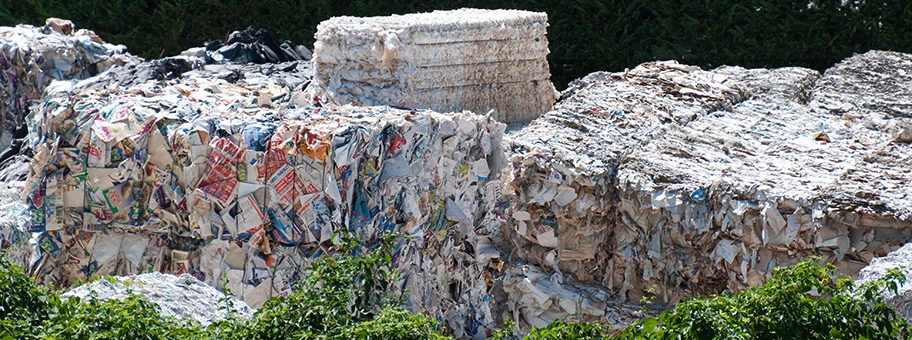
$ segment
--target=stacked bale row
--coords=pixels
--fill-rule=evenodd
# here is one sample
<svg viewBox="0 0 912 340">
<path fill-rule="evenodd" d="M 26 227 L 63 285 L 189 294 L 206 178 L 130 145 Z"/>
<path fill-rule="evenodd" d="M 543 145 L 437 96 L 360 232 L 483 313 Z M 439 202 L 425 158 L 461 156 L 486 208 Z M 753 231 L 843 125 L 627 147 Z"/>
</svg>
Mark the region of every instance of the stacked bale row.
<svg viewBox="0 0 912 340">
<path fill-rule="evenodd" d="M 874 51 L 845 60 L 821 76 L 815 71 L 803 69 L 748 70 L 728 67 L 708 72 L 677 64 L 647 63 L 625 73 L 595 73 L 570 86 L 555 109 L 523 129 L 510 143 L 512 168 L 504 192 L 514 205 L 507 212 L 509 224 L 517 234 L 515 254 L 556 274 L 556 279 L 599 286 L 622 301 L 637 301 L 646 294 L 655 294 L 672 304 L 687 296 L 713 294 L 762 282 L 776 266 L 785 266 L 818 254 L 852 275 L 871 260 L 912 239 L 912 204 L 902 187 L 912 179 L 907 167 L 911 156 L 909 106 L 902 101 L 912 84 L 912 76 L 902 71 L 912 58 L 903 54 Z M 550 315 L 573 314 L 555 301 L 562 301 L 558 293 L 543 307 L 538 303 L 526 308 L 530 314 L 539 308 L 551 309 Z M 507 290 L 526 291 L 520 285 Z"/>
</svg>

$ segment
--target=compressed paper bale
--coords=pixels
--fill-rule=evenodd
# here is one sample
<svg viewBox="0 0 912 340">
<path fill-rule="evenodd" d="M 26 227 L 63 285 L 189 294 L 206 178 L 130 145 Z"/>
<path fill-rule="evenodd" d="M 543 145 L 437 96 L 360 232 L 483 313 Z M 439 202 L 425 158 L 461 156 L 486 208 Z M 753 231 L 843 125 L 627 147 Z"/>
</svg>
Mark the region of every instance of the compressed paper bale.
<svg viewBox="0 0 912 340">
<path fill-rule="evenodd" d="M 912 78 L 912 54 L 873 50 L 846 59 L 825 71 L 815 85 L 809 106 L 831 114 L 876 115 L 882 119 L 899 117 L 912 118 L 912 89 L 909 85 Z"/>
<path fill-rule="evenodd" d="M 787 67 L 771 69 L 747 69 L 736 66 L 723 66 L 712 70 L 713 73 L 725 75 L 729 77 L 731 81 L 739 82 L 751 89 L 751 95 L 759 97 L 769 97 L 791 99 L 803 104 L 808 102 L 813 87 L 820 76 L 819 72 L 811 69 L 796 67 Z"/>
<path fill-rule="evenodd" d="M 787 262 L 777 261 L 776 266 L 788 265 L 805 257 L 796 254 L 834 256 L 840 261 L 847 253 L 847 230 L 825 223 L 823 213 L 826 207 L 820 196 L 822 190 L 833 185 L 839 176 L 855 166 L 855 158 L 864 154 L 863 150 L 853 150 L 855 130 L 836 117 L 816 115 L 804 106 L 790 100 L 758 99 L 739 103 L 732 108 L 702 117 L 680 128 L 672 129 L 660 138 L 628 156 L 618 170 L 619 214 L 614 238 L 607 248 L 615 250 L 614 269 L 636 267 L 625 279 L 631 281 L 630 286 L 649 286 L 667 282 L 671 290 L 665 292 L 673 302 L 689 294 L 710 294 L 727 289 L 738 289 L 768 275 L 771 269 L 768 263 L 758 263 L 757 250 L 764 249 L 787 256 Z M 826 126 L 832 142 L 824 143 L 814 139 L 822 126 Z M 840 237 L 820 249 L 821 234 L 828 243 L 832 237 Z M 630 261 L 624 254 L 650 254 Z M 736 282 L 730 281 L 731 273 L 740 278 Z"/>
<path fill-rule="evenodd" d="M 493 119 L 468 113 L 444 113 L 376 107 L 297 107 L 293 99 L 300 91 L 270 83 L 234 83 L 202 76 L 167 82 L 150 82 L 126 89 L 92 90 L 48 99 L 36 113 L 31 130 L 38 136 L 25 192 L 31 211 L 31 231 L 39 233 L 39 261 L 31 271 L 45 284 L 66 287 L 75 282 L 109 274 L 127 275 L 148 272 L 193 273 L 208 283 L 227 286 L 255 308 L 273 296 L 288 294 L 308 263 L 325 250 L 335 232 L 348 229 L 360 237 L 362 248 L 370 247 L 381 231 L 398 231 L 410 237 L 400 240 L 393 260 L 403 276 L 401 289 L 445 298 L 434 300 L 412 294 L 409 306 L 442 319 L 462 320 L 453 325 L 473 336 L 493 326 L 497 305 L 488 295 L 500 256 L 489 239 L 498 230 L 499 181 L 494 178 L 505 163 L 501 141 L 504 126 Z M 445 295 L 455 285 L 466 294 Z"/>
<path fill-rule="evenodd" d="M 601 279 L 603 274 L 592 272 L 593 268 L 608 270 L 605 266 L 609 249 L 600 246 L 613 235 L 609 228 L 616 221 L 617 191 L 614 187 L 617 168 L 625 155 L 662 136 L 669 129 L 721 108 L 730 106 L 742 100 L 747 94 L 737 83 L 721 83 L 727 78 L 687 66 L 671 62 L 653 62 L 641 65 L 625 73 L 595 73 L 571 84 L 554 110 L 533 121 L 510 141 L 512 169 L 504 190 L 505 199 L 512 200 L 513 206 L 507 211 L 508 223 L 523 238 L 546 249 L 558 247 L 558 268 L 584 282 Z M 523 258 L 538 257 L 534 254 L 525 254 Z M 623 279 L 607 285 L 620 285 Z"/>
<path fill-rule="evenodd" d="M 20 25 L 13 27 L 0 27 L 0 83 L 4 84 L 5 89 L 0 92 L 0 114 L 2 118 L 0 129 L 6 131 L 25 123 L 24 116 L 30 101 L 40 99 L 45 88 L 54 80 L 83 79 L 93 76 L 115 65 L 140 61 L 141 60 L 128 54 L 124 46 L 105 43 L 91 31 L 83 29 L 74 32 L 73 24 L 66 20 L 49 18 L 45 27 L 36 27 L 29 25 Z"/>
<path fill-rule="evenodd" d="M 516 239 L 518 258 L 537 264 L 555 251 L 553 272 L 601 285 L 622 299 L 636 301 L 649 289 L 672 304 L 687 296 L 719 293 L 761 283 L 776 266 L 790 265 L 810 255 L 821 255 L 846 273 L 853 274 L 873 257 L 881 255 L 912 239 L 909 203 L 900 187 L 909 180 L 902 168 L 909 160 L 909 119 L 896 115 L 897 108 L 842 104 L 827 96 L 828 104 L 847 108 L 838 112 L 822 107 L 816 93 L 805 94 L 816 76 L 813 71 L 798 69 L 750 70 L 723 68 L 704 76 L 741 93 L 724 95 L 695 95 L 685 86 L 660 83 L 670 80 L 699 89 L 715 88 L 686 81 L 683 73 L 702 74 L 695 68 L 680 65 L 664 68 L 640 65 L 669 75 L 634 78 L 637 68 L 622 74 L 594 73 L 570 86 L 554 110 L 510 136 L 512 169 L 503 193 L 515 203 L 506 213 Z M 887 61 L 865 61 L 870 59 L 906 60 L 891 54 L 868 53 L 861 59 L 854 57 L 826 72 L 814 91 L 834 92 L 819 85 L 829 75 L 854 81 L 866 71 L 844 65 L 889 65 Z M 893 84 L 868 91 L 871 103 L 882 103 L 907 81 L 901 61 L 877 70 Z M 833 81 L 833 89 L 857 87 Z M 678 98 L 665 95 L 663 91 L 692 95 Z M 768 80 L 777 74 L 789 80 Z"/>
<path fill-rule="evenodd" d="M 317 41 L 333 41 L 344 44 L 372 43 L 378 34 L 383 35 L 395 34 L 401 40 L 407 40 L 417 44 L 434 44 L 444 42 L 454 42 L 519 39 L 534 36 L 545 36 L 547 25 L 547 17 L 545 13 L 501 9 L 493 10 L 463 8 L 457 10 L 363 18 L 345 16 L 332 18 L 321 23 L 318 27 Z"/>
<path fill-rule="evenodd" d="M 162 316 L 197 321 L 204 326 L 233 317 L 244 319 L 251 319 L 254 311 L 242 301 L 228 296 L 212 287 L 208 286 L 188 274 L 179 276 L 157 273 L 150 273 L 133 276 L 116 277 L 109 279 L 102 279 L 76 287 L 62 294 L 61 298 L 65 300 L 73 297 L 77 297 L 83 300 L 122 300 L 132 295 L 138 295 L 154 305 Z"/>
<path fill-rule="evenodd" d="M 352 43 L 330 44 L 324 40 L 321 44 L 320 67 L 323 77 L 331 77 L 335 68 L 348 67 L 358 70 L 370 70 L 405 71 L 408 66 L 423 67 L 449 65 L 472 65 L 529 60 L 544 60 L 548 53 L 548 41 L 537 37 L 543 36 L 537 32 L 535 34 L 515 40 L 506 40 L 445 41 L 440 43 L 404 45 L 393 51 L 388 51 L 382 41 L 373 41 L 369 48 L 352 48 Z"/>
<path fill-rule="evenodd" d="M 883 257 L 873 259 L 870 264 L 861 270 L 856 281 L 856 285 L 888 276 L 890 270 L 897 269 L 908 278 L 911 274 L 909 264 L 912 263 L 912 244 L 907 244 Z M 912 321 L 912 282 L 907 281 L 898 286 L 896 294 L 889 290 L 883 292 L 886 303 L 889 307 L 896 311 L 899 316 L 908 321 Z"/>
<path fill-rule="evenodd" d="M 867 151 L 864 156 L 856 160 L 854 168 L 846 172 L 823 194 L 829 205 L 826 217 L 834 223 L 841 223 L 852 227 L 851 247 L 859 252 L 859 257 L 865 262 L 876 256 L 884 255 L 896 246 L 896 241 L 912 237 L 908 230 L 912 223 L 912 204 L 903 189 L 910 179 L 908 165 L 912 151 L 909 145 L 912 128 L 912 105 L 909 101 L 909 89 L 912 85 L 912 75 L 908 71 L 912 62 L 912 55 L 885 51 L 871 51 L 844 60 L 826 71 L 816 85 L 809 106 L 818 113 L 836 115 L 858 127 L 856 134 L 862 137 L 856 148 Z"/>
<path fill-rule="evenodd" d="M 851 259 L 865 258 L 864 247 L 850 246 L 851 235 L 868 233 L 869 229 L 856 223 L 840 223 L 843 210 L 831 203 L 823 193 L 844 186 L 837 180 L 859 167 L 871 168 L 867 149 L 860 146 L 886 135 L 885 131 L 872 130 L 835 116 L 821 115 L 799 104 L 765 99 L 742 102 L 729 111 L 710 115 L 690 123 L 629 157 L 631 161 L 621 166 L 618 179 L 622 207 L 619 212 L 632 218 L 618 221 L 629 231 L 637 229 L 636 236 L 617 240 L 616 248 L 633 246 L 632 253 L 647 251 L 652 244 L 647 244 L 649 235 L 659 234 L 661 254 L 677 254 L 679 260 L 669 262 L 667 258 L 648 259 L 642 263 L 629 263 L 643 269 L 643 280 L 665 281 L 671 276 L 680 282 L 669 286 L 685 289 L 681 292 L 665 292 L 677 298 L 697 292 L 712 293 L 706 282 L 718 282 L 717 289 L 740 289 L 767 276 L 773 267 L 788 265 L 814 254 L 834 259 L 846 273 L 853 274 L 863 263 Z M 909 240 L 911 235 L 881 233 L 879 238 L 889 247 Z M 892 228 L 900 230 L 910 223 L 892 219 Z M 640 220 L 634 216 L 654 216 L 657 208 L 664 218 Z M 691 263 L 684 259 L 699 258 L 703 255 L 712 257 Z M 715 249 L 713 254 L 702 253 L 699 249 Z M 628 275 L 629 280 L 640 281 L 639 275 Z M 719 248 L 726 241 L 735 248 Z M 765 262 L 759 255 L 765 248 L 767 253 Z M 639 244 L 631 245 L 629 240 L 637 240 Z M 715 262 L 716 268 L 704 265 Z M 623 263 L 625 257 L 614 257 Z M 737 276 L 737 281 L 725 280 Z"/>
<path fill-rule="evenodd" d="M 329 102 L 428 108 L 440 111 L 468 110 L 481 113 L 494 109 L 499 120 L 507 122 L 521 121 L 526 122 L 550 109 L 556 98 L 547 64 L 546 14 L 509 10 L 485 10 L 463 9 L 401 16 L 364 18 L 342 17 L 332 18 L 320 24 L 316 36 L 314 59 L 316 72 L 312 91 Z"/>
</svg>

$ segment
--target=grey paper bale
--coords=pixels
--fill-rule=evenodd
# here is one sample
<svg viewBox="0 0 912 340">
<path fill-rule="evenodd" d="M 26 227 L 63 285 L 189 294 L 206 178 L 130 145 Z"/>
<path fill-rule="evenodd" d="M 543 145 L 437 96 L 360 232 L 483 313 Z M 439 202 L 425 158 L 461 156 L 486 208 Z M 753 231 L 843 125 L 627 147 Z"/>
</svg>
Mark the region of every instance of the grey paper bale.
<svg viewBox="0 0 912 340">
<path fill-rule="evenodd" d="M 505 178 L 504 199 L 514 202 L 505 212 L 508 229 L 517 245 L 515 262 L 541 263 L 553 282 L 581 282 L 598 286 L 623 301 L 636 301 L 649 291 L 663 302 L 674 304 L 687 296 L 715 294 L 762 283 L 776 266 L 788 266 L 816 254 L 837 265 L 842 272 L 854 275 L 875 256 L 882 256 L 912 239 L 912 202 L 904 188 L 912 179 L 907 165 L 912 161 L 912 127 L 904 94 L 912 83 L 908 70 L 909 54 L 874 51 L 844 60 L 820 76 L 815 70 L 792 68 L 764 70 L 727 67 L 710 71 L 671 62 L 643 64 L 624 73 L 594 73 L 571 84 L 554 110 L 537 119 L 507 141 L 512 170 Z M 548 313 L 536 314 L 535 322 L 544 323 L 580 311 L 576 305 L 542 303 L 543 298 L 521 307 L 539 306 Z M 506 282 L 505 290 L 559 299 L 568 293 L 546 283 L 521 286 Z"/>
<path fill-rule="evenodd" d="M 321 97 L 338 104 L 373 105 L 390 105 L 413 108 L 427 108 L 440 111 L 456 111 L 467 110 L 482 114 L 494 109 L 495 117 L 504 122 L 528 122 L 551 109 L 558 95 L 550 81 L 550 73 L 547 61 L 548 47 L 546 35 L 547 14 L 528 11 L 461 9 L 460 10 L 366 18 L 334 17 L 318 25 L 314 54 L 315 76 L 312 89 Z"/>
</svg>

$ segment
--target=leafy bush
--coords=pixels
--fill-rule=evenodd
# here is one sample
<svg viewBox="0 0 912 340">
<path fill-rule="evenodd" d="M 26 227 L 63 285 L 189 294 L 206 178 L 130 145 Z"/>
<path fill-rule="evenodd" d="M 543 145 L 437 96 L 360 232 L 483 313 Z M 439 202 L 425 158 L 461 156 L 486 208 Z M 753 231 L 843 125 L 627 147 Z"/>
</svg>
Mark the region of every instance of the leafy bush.
<svg viewBox="0 0 912 340">
<path fill-rule="evenodd" d="M 595 323 L 579 322 L 569 322 L 559 319 L 553 321 L 547 326 L 543 328 L 534 327 L 529 333 L 522 337 L 523 340 L 596 340 L 609 339 L 608 335 L 600 325 Z M 511 320 L 506 320 L 503 329 L 498 330 L 492 334 L 490 340 L 505 340 L 520 339 L 514 333 L 515 324 Z"/>
<path fill-rule="evenodd" d="M 0 339 L 29 330 L 33 327 L 40 325 L 42 321 L 48 318 L 51 313 L 55 311 L 54 307 L 60 303 L 53 294 L 49 294 L 44 288 L 37 287 L 27 275 L 23 269 L 13 264 L 8 257 L 0 256 Z"/>
<path fill-rule="evenodd" d="M 535 328 L 523 339 L 534 340 L 595 340 L 608 339 L 606 332 L 600 325 L 593 323 L 573 322 L 569 323 L 563 320 L 555 320 L 544 328 Z"/>
<path fill-rule="evenodd" d="M 420 314 L 414 315 L 399 306 L 400 298 L 393 291 L 393 283 L 396 273 L 391 266 L 392 250 L 396 235 L 386 235 L 368 252 L 355 257 L 356 239 L 350 235 L 340 235 L 343 242 L 333 247 L 334 255 L 321 256 L 307 270 L 310 274 L 295 288 L 296 292 L 285 298 L 273 298 L 255 313 L 253 320 L 248 321 L 231 318 L 202 327 L 196 322 L 161 317 L 156 307 L 139 296 L 131 296 L 124 300 L 82 300 L 74 297 L 62 302 L 56 292 L 50 292 L 38 287 L 22 270 L 3 258 L 0 263 L 0 339 L 44 338 L 57 339 L 201 339 L 205 338 L 272 339 L 445 339 L 438 331 L 439 326 L 434 318 Z"/>
<path fill-rule="evenodd" d="M 373 250 L 358 256 L 353 255 L 354 239 L 346 235 L 333 256 L 322 256 L 309 268 L 310 274 L 290 297 L 272 299 L 249 321 L 229 319 L 203 327 L 194 322 L 162 317 L 154 306 L 136 295 L 121 301 L 82 301 L 77 298 L 61 301 L 56 293 L 39 288 L 23 271 L 3 258 L 0 262 L 0 339 L 218 339 L 227 338 L 250 339 L 444 339 L 434 318 L 420 314 L 413 314 L 398 306 L 399 299 L 392 286 L 395 273 L 390 264 L 393 235 L 384 238 Z M 822 267 L 811 261 L 805 261 L 791 267 L 778 269 L 765 285 L 733 294 L 687 300 L 656 317 L 639 320 L 611 339 L 908 339 L 911 326 L 885 305 L 882 294 L 887 291 L 895 292 L 905 279 L 897 269 L 885 277 L 858 285 L 851 279 L 838 273 L 833 265 Z M 582 340 L 607 339 L 606 331 L 597 324 L 556 320 L 546 327 L 534 329 L 522 339 L 531 340 L 573 339 Z M 493 339 L 515 339 L 509 321 L 505 328 L 494 333 Z"/>
<path fill-rule="evenodd" d="M 194 322 L 162 317 L 155 306 L 138 296 L 134 295 L 122 300 L 84 300 L 74 297 L 67 300 L 60 305 L 60 312 L 45 321 L 37 333 L 35 338 L 68 339 L 182 339 L 199 338 L 201 333 L 200 326 Z"/>
<path fill-rule="evenodd" d="M 911 336 L 909 324 L 884 304 L 882 293 L 889 291 L 896 293 L 897 288 L 906 280 L 900 271 L 894 270 L 883 278 L 858 285 L 850 278 L 838 273 L 832 264 L 822 267 L 811 261 L 803 261 L 791 267 L 778 269 L 765 285 L 733 294 L 727 294 L 710 298 L 695 298 L 684 301 L 673 310 L 663 312 L 658 317 L 641 320 L 628 327 L 617 339 L 858 339 L 907 339 Z"/>
<path fill-rule="evenodd" d="M 351 328 L 341 329 L 340 333 L 331 338 L 344 339 L 355 339 L 359 340 L 378 339 L 393 340 L 446 339 L 448 338 L 436 332 L 438 327 L 436 320 L 425 315 L 412 314 L 403 308 L 386 305 L 373 320 L 362 321 Z"/>
<path fill-rule="evenodd" d="M 399 297 L 391 292 L 396 272 L 391 265 L 393 247 L 396 235 L 387 233 L 369 252 L 356 256 L 352 255 L 357 247 L 357 238 L 347 234 L 340 234 L 342 241 L 333 247 L 336 255 L 320 257 L 310 266 L 308 276 L 295 287 L 296 292 L 285 298 L 275 298 L 269 301 L 256 313 L 253 321 L 240 327 L 235 333 L 239 338 L 252 339 L 286 339 L 290 338 L 327 339 L 431 339 L 441 337 L 437 332 L 438 325 L 434 319 L 424 315 L 412 315 L 398 307 Z"/>
</svg>

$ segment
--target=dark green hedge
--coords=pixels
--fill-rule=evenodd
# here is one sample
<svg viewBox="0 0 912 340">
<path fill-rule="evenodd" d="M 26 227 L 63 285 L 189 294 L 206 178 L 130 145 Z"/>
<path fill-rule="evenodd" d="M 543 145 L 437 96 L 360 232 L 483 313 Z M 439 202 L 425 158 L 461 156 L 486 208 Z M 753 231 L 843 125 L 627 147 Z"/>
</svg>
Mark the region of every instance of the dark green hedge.
<svg viewBox="0 0 912 340">
<path fill-rule="evenodd" d="M 224 38 L 227 33 L 250 25 L 268 28 L 279 39 L 312 45 L 316 24 L 335 15 L 369 16 L 466 7 L 523 9 L 548 12 L 551 25 L 549 32 L 553 80 L 560 89 L 571 80 L 597 70 L 618 71 L 645 61 L 675 59 L 681 62 L 707 67 L 725 64 L 753 67 L 803 66 L 821 70 L 854 53 L 877 49 L 912 52 L 912 40 L 904 33 L 912 31 L 912 0 L 846 0 L 849 4 L 841 5 L 842 0 L 622 0 L 421 0 L 161 0 L 1 0 L 0 5 L 0 26 L 21 23 L 43 24 L 45 17 L 54 16 L 72 20 L 80 27 L 93 29 L 108 41 L 126 44 L 133 52 L 148 58 L 174 54 L 188 47 L 199 46 L 208 40 Z"/>
</svg>

